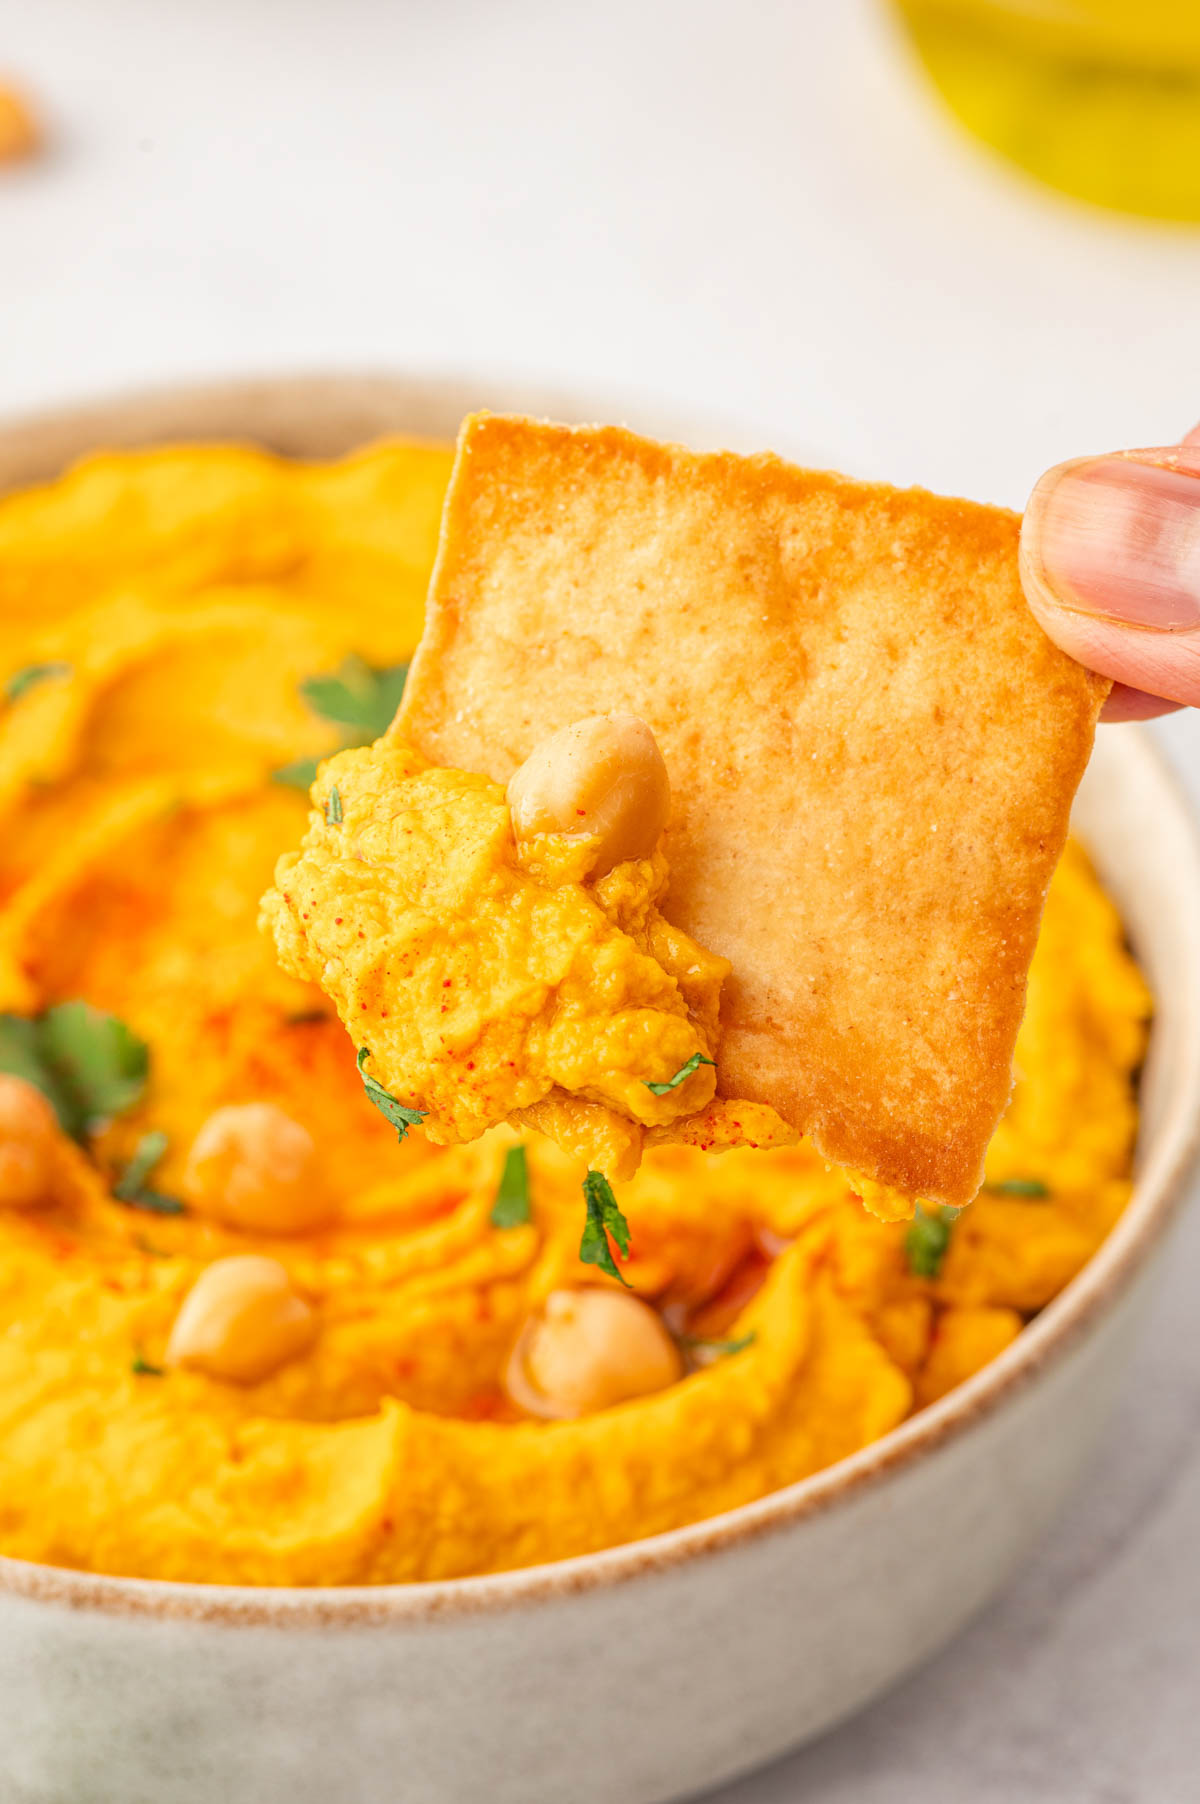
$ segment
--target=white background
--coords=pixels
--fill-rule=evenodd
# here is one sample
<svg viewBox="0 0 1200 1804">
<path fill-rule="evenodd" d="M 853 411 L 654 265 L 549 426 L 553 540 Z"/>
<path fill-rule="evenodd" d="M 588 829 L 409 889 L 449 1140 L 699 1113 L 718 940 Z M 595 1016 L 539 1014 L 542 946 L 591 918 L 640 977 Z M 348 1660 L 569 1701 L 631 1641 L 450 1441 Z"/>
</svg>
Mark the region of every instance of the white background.
<svg viewBox="0 0 1200 1804">
<path fill-rule="evenodd" d="M 518 380 L 593 396 L 643 394 L 670 413 L 694 408 L 738 423 L 738 437 L 852 471 L 1020 505 L 1041 467 L 1077 452 L 1172 441 L 1200 417 L 1200 233 L 1117 221 L 1044 195 L 957 136 L 869 0 L 608 0 L 601 6 L 515 0 L 0 0 L 0 57 L 42 97 L 54 149 L 41 163 L 0 176 L 0 414 L 182 377 L 279 370 L 398 369 Z M 757 1804 L 804 1798 L 827 1804 L 1184 1804 L 1200 1795 L 1200 1559 L 1200 1220 L 1185 1231 L 1108 1451 L 1074 1512 L 1002 1604 L 919 1677 L 824 1742 L 722 1797 Z M 1160 730 L 1200 799 L 1200 720 L 1178 716 Z"/>
</svg>

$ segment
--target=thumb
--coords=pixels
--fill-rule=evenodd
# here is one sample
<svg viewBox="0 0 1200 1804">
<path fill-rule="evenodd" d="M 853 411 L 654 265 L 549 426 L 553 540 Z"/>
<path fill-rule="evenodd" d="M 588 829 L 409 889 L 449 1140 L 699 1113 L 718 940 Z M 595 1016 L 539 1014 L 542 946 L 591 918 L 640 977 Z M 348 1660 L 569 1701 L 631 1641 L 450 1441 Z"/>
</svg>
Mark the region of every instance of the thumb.
<svg viewBox="0 0 1200 1804">
<path fill-rule="evenodd" d="M 1036 486 L 1025 515 L 1021 537 L 1021 573 L 1027 599 L 1045 630 L 1070 656 L 1122 685 L 1171 702 L 1200 705 L 1200 446 L 1193 436 L 1185 445 L 1073 460 L 1048 471 Z M 1155 711 L 1125 705 L 1121 713 Z"/>
</svg>

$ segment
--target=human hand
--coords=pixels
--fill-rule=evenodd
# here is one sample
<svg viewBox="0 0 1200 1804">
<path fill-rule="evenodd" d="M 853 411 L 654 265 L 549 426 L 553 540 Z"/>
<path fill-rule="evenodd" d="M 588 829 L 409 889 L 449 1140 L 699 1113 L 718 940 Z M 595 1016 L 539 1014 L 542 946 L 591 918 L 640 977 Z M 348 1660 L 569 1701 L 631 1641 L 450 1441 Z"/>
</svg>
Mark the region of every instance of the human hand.
<svg viewBox="0 0 1200 1804">
<path fill-rule="evenodd" d="M 1200 430 L 1199 426 L 1178 446 L 1071 460 L 1048 471 L 1034 488 L 1022 526 L 1020 556 L 1022 582 L 1030 605 L 1049 636 L 1079 662 L 1116 680 L 1102 717 L 1109 720 L 1145 719 L 1183 705 L 1200 706 Z"/>
</svg>

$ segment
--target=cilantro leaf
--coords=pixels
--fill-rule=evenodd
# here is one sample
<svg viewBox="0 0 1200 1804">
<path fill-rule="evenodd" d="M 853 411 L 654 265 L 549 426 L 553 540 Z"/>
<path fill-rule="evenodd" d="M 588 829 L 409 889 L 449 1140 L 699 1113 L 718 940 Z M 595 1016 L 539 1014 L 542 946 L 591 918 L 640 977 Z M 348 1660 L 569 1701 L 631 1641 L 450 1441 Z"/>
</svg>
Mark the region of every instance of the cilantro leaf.
<svg viewBox="0 0 1200 1804">
<path fill-rule="evenodd" d="M 697 1052 L 676 1072 L 672 1078 L 664 1082 L 647 1082 L 646 1087 L 655 1095 L 664 1095 L 680 1086 L 685 1080 L 703 1064 L 715 1067 L 715 1061 Z"/>
<path fill-rule="evenodd" d="M 131 1362 L 130 1371 L 136 1375 L 144 1375 L 159 1378 L 166 1376 L 165 1369 L 146 1360 L 141 1353 L 137 1352 Z"/>
<path fill-rule="evenodd" d="M 341 824 L 343 820 L 343 808 L 339 790 L 335 784 L 330 790 L 325 809 L 326 824 Z"/>
<path fill-rule="evenodd" d="M 951 1241 L 953 1224 L 960 1211 L 944 1206 L 931 1211 L 917 1203 L 913 1222 L 905 1234 L 904 1249 L 910 1270 L 914 1276 L 932 1280 L 938 1277 Z"/>
<path fill-rule="evenodd" d="M 629 1253 L 629 1230 L 627 1222 L 617 1203 L 610 1182 L 600 1171 L 588 1170 L 582 1186 L 587 1213 L 579 1251 L 580 1260 L 584 1263 L 595 1265 L 629 1287 L 613 1256 L 609 1240 L 609 1235 L 623 1257 Z"/>
<path fill-rule="evenodd" d="M 497 1228 L 504 1229 L 527 1223 L 531 1216 L 526 1145 L 521 1144 L 507 1150 L 490 1218 L 491 1224 Z"/>
<path fill-rule="evenodd" d="M 11 674 L 3 684 L 3 696 L 10 705 L 16 702 L 29 690 L 47 679 L 70 676 L 73 668 L 69 663 L 61 661 L 48 661 L 26 665 Z"/>
<path fill-rule="evenodd" d="M 271 780 L 283 786 L 292 787 L 307 791 L 315 780 L 320 759 L 316 757 L 299 759 L 287 765 L 278 768 L 271 773 Z"/>
<path fill-rule="evenodd" d="M 982 1187 L 985 1193 L 1031 1199 L 1042 1200 L 1049 1198 L 1051 1194 L 1049 1187 L 1039 1179 L 1015 1177 L 993 1183 L 985 1183 Z"/>
<path fill-rule="evenodd" d="M 51 1007 L 39 1019 L 39 1049 L 45 1063 L 76 1103 L 83 1132 L 92 1132 L 139 1100 L 144 1090 L 149 1070 L 149 1047 L 118 1018 L 103 1012 L 82 1001 L 69 1001 Z"/>
<path fill-rule="evenodd" d="M 365 1061 L 371 1056 L 370 1050 L 364 1046 L 359 1050 L 356 1063 L 368 1098 L 397 1130 L 400 1143 L 404 1142 L 409 1127 L 420 1123 L 427 1111 L 412 1108 L 402 1104 L 373 1077 L 364 1070 Z"/>
<path fill-rule="evenodd" d="M 114 1197 L 131 1207 L 162 1215 L 177 1215 L 185 1213 L 185 1206 L 181 1200 L 148 1187 L 146 1181 L 167 1150 L 168 1142 L 167 1135 L 155 1129 L 141 1138 L 129 1163 L 112 1188 Z"/>
<path fill-rule="evenodd" d="M 301 684 L 301 694 L 312 710 L 327 720 L 360 736 L 348 743 L 365 743 L 380 737 L 390 725 L 402 698 L 408 671 L 408 664 L 389 667 L 373 667 L 356 654 L 349 654 L 335 673 L 312 677 Z"/>
<path fill-rule="evenodd" d="M 149 1068 L 149 1049 L 124 1023 L 80 1000 L 54 1005 L 37 1018 L 0 1015 L 0 1068 L 33 1082 L 50 1101 L 65 1132 L 77 1139 L 93 1132 L 138 1100 L 144 1090 Z"/>
<path fill-rule="evenodd" d="M 677 1338 L 681 1346 L 689 1351 L 709 1354 L 716 1359 L 728 1357 L 745 1350 L 754 1343 L 757 1337 L 755 1331 L 751 1331 L 743 1336 L 731 1340 L 709 1339 L 681 1333 Z"/>
<path fill-rule="evenodd" d="M 381 736 L 390 725 L 402 699 L 409 666 L 373 667 L 355 653 L 346 656 L 337 672 L 313 676 L 300 684 L 300 693 L 314 713 L 343 729 L 342 750 L 367 744 Z M 315 779 L 319 758 L 299 759 L 272 772 L 274 782 L 307 790 Z"/>
</svg>

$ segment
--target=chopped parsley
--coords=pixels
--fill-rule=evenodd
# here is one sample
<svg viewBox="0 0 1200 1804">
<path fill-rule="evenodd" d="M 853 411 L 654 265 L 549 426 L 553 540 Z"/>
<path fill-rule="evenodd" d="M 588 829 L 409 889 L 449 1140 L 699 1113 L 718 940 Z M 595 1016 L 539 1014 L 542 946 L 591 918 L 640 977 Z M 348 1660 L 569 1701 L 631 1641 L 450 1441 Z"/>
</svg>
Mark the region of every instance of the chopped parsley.
<svg viewBox="0 0 1200 1804">
<path fill-rule="evenodd" d="M 490 1218 L 491 1224 L 498 1229 L 505 1229 L 528 1223 L 531 1214 L 526 1145 L 521 1144 L 507 1150 Z"/>
<path fill-rule="evenodd" d="M 116 1199 L 131 1207 L 159 1215 L 179 1215 L 185 1213 L 185 1206 L 181 1200 L 149 1187 L 146 1181 L 167 1150 L 168 1142 L 167 1135 L 155 1129 L 141 1138 L 129 1163 L 114 1185 L 113 1194 Z"/>
<path fill-rule="evenodd" d="M 609 1235 L 623 1257 L 629 1252 L 629 1230 L 627 1222 L 617 1203 L 610 1182 L 600 1171 L 588 1170 L 583 1183 L 583 1192 L 587 1213 L 579 1254 L 581 1262 L 596 1266 L 629 1287 L 613 1256 Z"/>
<path fill-rule="evenodd" d="M 403 1105 L 374 1078 L 364 1070 L 365 1061 L 371 1056 L 370 1050 L 364 1046 L 359 1050 L 356 1063 L 368 1098 L 397 1130 L 399 1142 L 405 1141 L 409 1126 L 418 1125 L 426 1112 Z"/>
<path fill-rule="evenodd" d="M 915 1277 L 933 1280 L 938 1277 L 951 1241 L 953 1225 L 961 1211 L 944 1206 L 930 1210 L 918 1203 L 913 1221 L 905 1234 L 904 1249 L 910 1270 Z"/>
<path fill-rule="evenodd" d="M 142 1354 L 139 1352 L 134 1355 L 130 1368 L 133 1374 L 161 1378 L 166 1376 L 165 1368 L 156 1365 L 146 1360 Z"/>
<path fill-rule="evenodd" d="M 408 672 L 408 664 L 374 668 L 356 654 L 349 654 L 336 672 L 311 677 L 300 685 L 300 694 L 314 713 L 342 730 L 342 750 L 370 743 L 386 732 L 400 704 Z M 273 772 L 275 782 L 307 790 L 315 779 L 319 758 L 300 759 Z"/>
<path fill-rule="evenodd" d="M 343 808 L 339 790 L 335 784 L 330 790 L 325 809 L 325 817 L 327 824 L 341 824 L 343 820 Z"/>
<path fill-rule="evenodd" d="M 703 1064 L 715 1067 L 715 1061 L 697 1052 L 676 1072 L 672 1078 L 664 1082 L 648 1082 L 646 1086 L 654 1095 L 664 1095 L 678 1087 Z"/>
<path fill-rule="evenodd" d="M 711 1339 L 684 1334 L 677 1335 L 678 1342 L 686 1351 L 710 1355 L 713 1359 L 720 1359 L 734 1355 L 746 1349 L 756 1341 L 756 1331 L 751 1331 L 745 1335 L 731 1340 Z"/>
<path fill-rule="evenodd" d="M 983 1187 L 984 1193 L 1037 1200 L 1044 1200 L 1050 1197 L 1051 1191 L 1043 1181 L 1037 1179 L 1015 1177 L 991 1183 L 985 1183 Z"/>
<path fill-rule="evenodd" d="M 9 704 L 15 703 L 31 689 L 46 680 L 72 675 L 72 665 L 62 661 L 46 661 L 27 665 L 11 674 L 3 684 L 3 696 Z"/>
<path fill-rule="evenodd" d="M 143 1093 L 149 1070 L 149 1048 L 122 1021 L 81 1001 L 68 1001 L 53 1006 L 34 1019 L 10 1014 L 0 1015 L 0 1070 L 31 1081 L 50 1101 L 66 1134 L 80 1140 L 137 1102 Z"/>
</svg>

